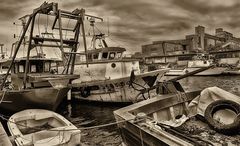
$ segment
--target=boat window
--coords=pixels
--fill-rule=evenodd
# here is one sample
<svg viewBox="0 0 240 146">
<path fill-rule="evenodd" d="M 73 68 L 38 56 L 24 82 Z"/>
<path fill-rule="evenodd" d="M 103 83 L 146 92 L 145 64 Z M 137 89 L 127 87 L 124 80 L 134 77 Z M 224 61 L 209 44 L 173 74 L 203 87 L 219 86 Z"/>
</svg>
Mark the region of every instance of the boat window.
<svg viewBox="0 0 240 146">
<path fill-rule="evenodd" d="M 44 72 L 49 72 L 50 70 L 50 62 L 45 62 L 44 68 Z"/>
<path fill-rule="evenodd" d="M 116 58 L 121 58 L 122 54 L 121 52 L 117 52 Z"/>
<path fill-rule="evenodd" d="M 88 54 L 88 61 L 92 61 L 92 54 Z"/>
<path fill-rule="evenodd" d="M 52 62 L 50 65 L 50 71 L 49 69 L 50 73 L 54 73 L 52 74 L 57 73 L 58 73 L 58 64 L 56 62 Z"/>
<path fill-rule="evenodd" d="M 24 65 L 19 65 L 18 68 L 19 66 L 18 71 L 19 73 L 23 73 L 24 71 Z"/>
<path fill-rule="evenodd" d="M 31 73 L 36 73 L 36 65 L 31 65 Z"/>
<path fill-rule="evenodd" d="M 104 52 L 102 55 L 103 60 L 104 59 L 107 59 L 108 57 L 108 52 Z"/>
<path fill-rule="evenodd" d="M 16 63 L 14 66 L 14 73 L 17 73 L 18 69 L 18 67 Z"/>
<path fill-rule="evenodd" d="M 94 54 L 92 55 L 94 56 L 92 56 L 94 60 L 98 59 L 98 53 Z"/>
<path fill-rule="evenodd" d="M 115 58 L 115 52 L 110 52 L 109 57 L 110 60 Z"/>
</svg>

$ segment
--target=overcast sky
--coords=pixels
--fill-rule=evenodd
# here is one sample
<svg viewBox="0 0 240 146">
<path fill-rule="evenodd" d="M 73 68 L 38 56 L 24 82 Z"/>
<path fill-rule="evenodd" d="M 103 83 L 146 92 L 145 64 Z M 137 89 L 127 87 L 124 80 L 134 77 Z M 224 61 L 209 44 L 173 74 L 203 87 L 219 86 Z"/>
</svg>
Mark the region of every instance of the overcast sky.
<svg viewBox="0 0 240 146">
<path fill-rule="evenodd" d="M 141 45 L 151 43 L 152 41 L 172 39 L 183 39 L 186 34 L 190 34 L 194 32 L 194 27 L 198 25 L 202 25 L 206 27 L 206 31 L 211 34 L 214 34 L 215 28 L 221 27 L 228 31 L 232 32 L 235 36 L 239 37 L 240 27 L 240 0 L 53 0 L 59 3 L 59 8 L 72 11 L 76 8 L 82 8 L 86 9 L 86 13 L 102 17 L 106 20 L 109 19 L 110 37 L 106 40 L 117 43 L 115 44 L 126 48 L 130 52 L 141 51 Z M 23 15 L 31 13 L 33 8 L 37 7 L 45 1 L 43 0 L 1 0 L 0 9 L 0 43 L 4 43 L 6 47 L 10 49 L 10 45 L 14 42 L 13 35 L 21 28 L 13 26 L 13 22 L 17 22 L 17 19 Z"/>
</svg>

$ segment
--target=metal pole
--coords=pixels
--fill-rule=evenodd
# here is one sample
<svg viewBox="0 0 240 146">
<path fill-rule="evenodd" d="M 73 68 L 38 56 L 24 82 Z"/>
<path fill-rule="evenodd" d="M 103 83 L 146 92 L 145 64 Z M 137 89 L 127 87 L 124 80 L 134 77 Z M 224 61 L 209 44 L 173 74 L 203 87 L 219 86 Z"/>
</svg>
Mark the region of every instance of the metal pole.
<svg viewBox="0 0 240 146">
<path fill-rule="evenodd" d="M 78 20 L 78 26 L 75 33 L 75 37 L 74 38 L 75 42 L 78 42 L 80 30 L 80 24 Z M 76 55 L 77 54 L 73 54 L 72 62 L 71 67 L 70 74 L 73 74 L 74 70 L 75 61 Z M 73 50 L 74 49 L 73 51 L 76 52 L 77 50 L 77 43 L 75 43 L 74 46 Z"/>
<path fill-rule="evenodd" d="M 63 46 L 63 39 L 62 35 L 63 37 L 62 32 L 62 18 L 61 20 L 62 14 L 62 10 L 59 10 L 58 12 L 58 16 L 59 28 L 60 42 L 60 49 L 62 52 L 62 58 L 63 56 L 66 60 L 67 58 L 67 56 L 66 58 L 64 53 Z M 66 62 L 63 62 L 64 64 L 64 69 L 63 74 L 65 72 L 65 68 L 66 70 L 66 74 L 68 74 L 69 67 L 69 63 L 71 59 L 71 54 L 68 61 L 67 59 L 67 70 L 65 67 L 66 67 Z"/>
<path fill-rule="evenodd" d="M 65 56 L 63 48 L 63 44 L 62 29 L 62 21 L 61 16 L 62 18 L 61 10 L 58 11 L 58 16 L 59 28 L 60 42 L 60 49 L 62 53 L 62 59 L 64 59 L 63 61 L 64 69 L 65 71 L 65 65 L 66 67 L 65 59 L 67 58 L 63 57 Z M 64 71 L 63 72 L 64 74 Z"/>
<path fill-rule="evenodd" d="M 86 62 L 88 68 L 88 58 L 87 49 L 86 40 L 85 31 L 83 19 L 84 19 L 84 14 L 82 14 L 81 22 L 82 24 L 82 28 L 83 38 L 84 48 L 85 50 Z"/>
<path fill-rule="evenodd" d="M 12 60 L 10 64 L 9 68 L 5 76 L 1 85 L 1 90 L 2 90 L 4 86 L 10 71 L 12 67 L 16 57 L 17 53 L 19 50 L 21 44 L 24 38 L 28 28 L 32 19 L 32 16 L 30 16 L 26 25 L 24 28 L 23 33 L 17 45 L 16 49 L 12 58 Z"/>
<path fill-rule="evenodd" d="M 35 21 L 35 17 L 37 13 L 34 13 L 33 15 L 30 33 L 29 42 L 28 48 L 27 51 L 27 57 L 25 66 L 25 70 L 23 84 L 24 84 L 24 88 L 25 90 L 26 86 L 27 75 L 29 71 L 29 60 L 30 52 L 32 48 L 32 40 L 33 32 Z"/>
</svg>

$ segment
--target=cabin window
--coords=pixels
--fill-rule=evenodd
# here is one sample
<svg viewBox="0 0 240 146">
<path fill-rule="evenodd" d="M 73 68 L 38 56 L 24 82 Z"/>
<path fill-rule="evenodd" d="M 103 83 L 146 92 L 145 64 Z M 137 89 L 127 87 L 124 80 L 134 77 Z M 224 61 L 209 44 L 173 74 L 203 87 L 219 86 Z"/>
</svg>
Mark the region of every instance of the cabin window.
<svg viewBox="0 0 240 146">
<path fill-rule="evenodd" d="M 94 56 L 92 56 L 94 60 L 98 59 L 98 53 L 94 54 L 92 55 Z"/>
<path fill-rule="evenodd" d="M 108 52 L 104 52 L 102 55 L 103 60 L 104 59 L 107 59 L 108 57 Z"/>
<path fill-rule="evenodd" d="M 31 73 L 36 73 L 37 72 L 36 65 L 31 65 Z"/>
<path fill-rule="evenodd" d="M 17 73 L 18 69 L 18 67 L 15 63 L 14 68 L 14 73 Z"/>
<path fill-rule="evenodd" d="M 49 72 L 50 70 L 50 62 L 45 62 L 44 68 L 44 72 Z"/>
<path fill-rule="evenodd" d="M 92 61 L 92 55 L 90 54 L 88 54 L 88 61 Z"/>
<path fill-rule="evenodd" d="M 111 52 L 109 55 L 109 59 L 114 59 L 115 57 L 115 52 Z"/>
<path fill-rule="evenodd" d="M 18 68 L 19 66 L 18 71 L 19 73 L 23 73 L 24 71 L 24 65 L 19 65 Z"/>
<path fill-rule="evenodd" d="M 122 54 L 121 52 L 117 52 L 116 58 L 121 58 Z"/>
<path fill-rule="evenodd" d="M 50 72 L 53 73 L 58 73 L 58 64 L 55 62 L 54 62 L 50 64 Z"/>
</svg>

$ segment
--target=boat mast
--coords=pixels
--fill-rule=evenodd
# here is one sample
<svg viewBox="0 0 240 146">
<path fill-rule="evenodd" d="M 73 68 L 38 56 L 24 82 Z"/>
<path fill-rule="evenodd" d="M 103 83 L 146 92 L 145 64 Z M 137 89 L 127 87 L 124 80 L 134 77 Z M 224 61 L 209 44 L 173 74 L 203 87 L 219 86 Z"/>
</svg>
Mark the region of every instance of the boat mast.
<svg viewBox="0 0 240 146">
<path fill-rule="evenodd" d="M 80 33 L 80 27 L 82 27 L 84 44 L 85 49 L 86 51 L 86 41 L 84 28 L 84 24 L 83 22 L 86 15 L 84 9 L 78 10 L 80 9 L 77 9 L 72 12 L 65 11 L 61 10 L 58 9 L 58 7 L 57 3 L 49 3 L 45 2 L 38 8 L 33 10 L 33 12 L 29 17 L 27 22 L 23 28 L 23 31 L 18 43 L 17 44 L 15 51 L 12 57 L 12 61 L 11 62 L 8 70 L 6 76 L 5 76 L 1 85 L 2 90 L 5 85 L 5 83 L 10 71 L 13 66 L 16 56 L 24 39 L 28 29 L 30 28 L 30 33 L 27 53 L 27 57 L 25 67 L 24 79 L 23 84 L 24 82 L 24 88 L 26 88 L 27 76 L 27 75 L 29 71 L 29 63 L 30 51 L 34 48 L 38 46 L 43 47 L 49 47 L 54 48 L 52 47 L 60 48 L 61 52 L 68 57 L 66 61 L 67 66 L 64 67 L 65 72 L 62 73 L 68 74 L 69 70 L 70 66 L 71 67 L 70 74 L 73 74 L 74 69 L 75 59 L 77 48 L 79 42 L 78 41 Z M 37 14 L 41 14 L 55 16 L 54 23 L 53 21 L 52 29 L 58 29 L 59 31 L 60 38 L 59 39 L 53 38 L 46 38 L 39 36 L 33 36 L 35 20 L 35 18 Z M 77 20 L 77 22 L 74 29 L 62 28 L 62 18 L 70 19 L 73 20 Z M 67 31 L 71 31 L 74 32 L 74 38 L 72 39 L 63 39 L 62 32 L 63 30 Z M 44 42 L 45 42 L 58 42 L 61 43 L 56 45 L 44 44 Z M 64 48 L 70 48 L 71 52 L 66 52 L 65 53 Z M 59 25 L 57 27 L 56 24 L 58 20 Z M 88 15 L 86 16 L 93 17 L 95 16 Z M 31 28 L 30 25 L 31 23 Z"/>
</svg>

